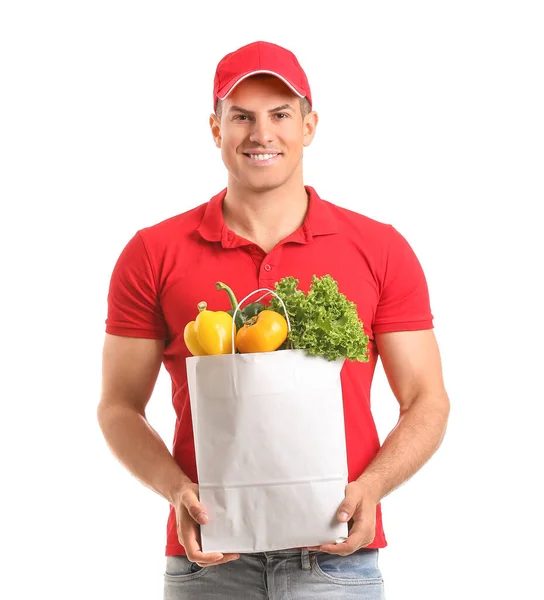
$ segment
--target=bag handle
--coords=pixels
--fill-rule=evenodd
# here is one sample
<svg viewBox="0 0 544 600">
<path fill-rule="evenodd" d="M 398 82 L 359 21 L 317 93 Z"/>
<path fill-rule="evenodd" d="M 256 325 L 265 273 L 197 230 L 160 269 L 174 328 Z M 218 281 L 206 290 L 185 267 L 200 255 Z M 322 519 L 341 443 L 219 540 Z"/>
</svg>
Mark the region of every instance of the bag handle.
<svg viewBox="0 0 544 600">
<path fill-rule="evenodd" d="M 288 328 L 288 332 L 291 332 L 291 326 L 289 318 L 286 307 L 283 301 L 279 295 L 275 292 L 267 288 L 259 288 L 250 293 L 238 303 L 233 313 L 232 322 L 232 354 L 236 354 L 235 339 L 235 329 L 236 325 L 235 321 L 236 315 L 239 310 L 241 305 L 248 299 L 256 293 L 265 291 L 266 293 L 259 298 L 259 301 L 265 297 L 270 294 L 274 295 L 280 302 L 283 308 Z"/>
</svg>

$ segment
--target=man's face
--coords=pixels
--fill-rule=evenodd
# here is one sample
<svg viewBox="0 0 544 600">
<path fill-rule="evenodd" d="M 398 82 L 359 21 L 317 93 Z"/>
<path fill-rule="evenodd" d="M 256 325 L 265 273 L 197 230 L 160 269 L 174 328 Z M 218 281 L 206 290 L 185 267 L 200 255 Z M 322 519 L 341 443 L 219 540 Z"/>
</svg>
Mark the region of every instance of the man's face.
<svg viewBox="0 0 544 600">
<path fill-rule="evenodd" d="M 311 143 L 317 122 L 317 116 L 314 111 L 302 118 L 299 97 L 290 90 L 281 80 L 275 77 L 260 79 L 250 77 L 239 84 L 222 104 L 221 121 L 214 114 L 210 118 L 210 123 L 216 144 L 221 150 L 223 161 L 229 173 L 229 182 L 233 179 L 242 187 L 257 191 L 265 191 L 277 188 L 297 177 L 302 181 L 302 162 L 303 148 Z"/>
</svg>

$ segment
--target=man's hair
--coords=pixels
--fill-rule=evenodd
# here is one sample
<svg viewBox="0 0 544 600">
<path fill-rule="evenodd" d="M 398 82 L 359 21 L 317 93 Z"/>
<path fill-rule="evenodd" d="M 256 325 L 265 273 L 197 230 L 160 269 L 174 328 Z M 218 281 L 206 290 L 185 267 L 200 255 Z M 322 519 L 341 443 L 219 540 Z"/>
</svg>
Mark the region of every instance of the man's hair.
<svg viewBox="0 0 544 600">
<path fill-rule="evenodd" d="M 305 116 L 311 112 L 311 106 L 307 98 L 299 98 L 300 107 L 303 120 Z M 222 114 L 222 100 L 218 99 L 215 111 L 216 116 L 221 118 Z M 266 79 L 275 77 L 276 76 L 265 73 L 262 73 L 251 76 L 251 78 L 260 79 Z"/>
</svg>

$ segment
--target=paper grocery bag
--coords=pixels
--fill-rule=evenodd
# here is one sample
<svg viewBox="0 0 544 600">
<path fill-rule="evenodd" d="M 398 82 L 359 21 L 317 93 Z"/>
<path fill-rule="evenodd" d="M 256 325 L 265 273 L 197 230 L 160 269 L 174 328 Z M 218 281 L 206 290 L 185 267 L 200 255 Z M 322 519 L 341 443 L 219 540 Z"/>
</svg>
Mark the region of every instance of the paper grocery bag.
<svg viewBox="0 0 544 600">
<path fill-rule="evenodd" d="M 304 350 L 279 350 L 273 352 L 190 357 L 186 360 L 201 504 L 208 510 L 209 522 L 201 527 L 202 552 L 259 552 L 331 543 L 348 536 L 348 525 L 337 521 L 337 510 L 344 497 L 348 478 L 342 393 L 340 376 L 343 360 L 332 361 L 308 355 Z"/>
</svg>

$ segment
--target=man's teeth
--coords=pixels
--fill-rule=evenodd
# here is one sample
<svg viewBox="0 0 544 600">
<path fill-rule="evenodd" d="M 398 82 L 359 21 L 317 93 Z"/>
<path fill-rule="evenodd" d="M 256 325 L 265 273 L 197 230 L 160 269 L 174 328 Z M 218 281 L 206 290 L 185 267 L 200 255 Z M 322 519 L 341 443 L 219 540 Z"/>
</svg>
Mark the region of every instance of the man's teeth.
<svg viewBox="0 0 544 600">
<path fill-rule="evenodd" d="M 276 154 L 259 154 L 257 155 L 253 154 L 249 156 L 255 160 L 268 160 L 278 155 Z"/>
</svg>

